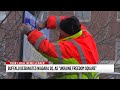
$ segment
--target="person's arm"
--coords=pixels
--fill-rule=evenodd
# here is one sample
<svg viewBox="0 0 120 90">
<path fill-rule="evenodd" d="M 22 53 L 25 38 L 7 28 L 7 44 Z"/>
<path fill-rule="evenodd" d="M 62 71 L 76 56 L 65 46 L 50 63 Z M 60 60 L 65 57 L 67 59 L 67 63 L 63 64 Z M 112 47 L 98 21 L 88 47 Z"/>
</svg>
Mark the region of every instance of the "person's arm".
<svg viewBox="0 0 120 90">
<path fill-rule="evenodd" d="M 47 57 L 55 58 L 53 57 L 58 57 L 56 50 L 56 45 L 54 43 L 50 43 L 49 40 L 46 39 L 41 32 L 36 29 L 34 30 L 31 32 L 30 33 L 28 36 L 28 41 L 33 45 L 36 50 L 38 50 L 41 54 L 45 54 L 42 56 L 46 55 L 44 56 L 49 59 L 50 60 L 52 60 Z M 54 60 L 51 62 L 55 63 L 58 63 L 58 60 Z"/>
<path fill-rule="evenodd" d="M 80 63 L 82 62 L 78 61 L 77 62 L 78 58 L 73 56 L 77 56 L 75 55 L 78 54 L 77 50 L 71 49 L 74 48 L 76 48 L 71 42 L 66 40 L 67 41 L 62 41 L 58 43 L 53 43 L 49 42 L 49 40 L 45 38 L 41 32 L 36 29 L 31 32 L 30 33 L 28 36 L 28 40 L 34 47 L 37 51 L 38 51 L 45 57 L 50 61 L 51 61 L 55 64 L 58 64 L 59 60 L 59 58 L 63 58 L 62 59 L 63 64 L 74 63 Z M 70 47 L 72 46 L 72 48 Z M 76 54 L 74 54 L 75 52 Z M 60 57 L 59 55 L 60 53 Z"/>
<path fill-rule="evenodd" d="M 45 21 L 39 22 L 38 25 L 38 29 L 46 28 L 54 30 L 55 29 L 59 27 L 60 22 L 64 19 L 68 17 L 69 16 L 48 16 L 47 20 Z"/>
</svg>

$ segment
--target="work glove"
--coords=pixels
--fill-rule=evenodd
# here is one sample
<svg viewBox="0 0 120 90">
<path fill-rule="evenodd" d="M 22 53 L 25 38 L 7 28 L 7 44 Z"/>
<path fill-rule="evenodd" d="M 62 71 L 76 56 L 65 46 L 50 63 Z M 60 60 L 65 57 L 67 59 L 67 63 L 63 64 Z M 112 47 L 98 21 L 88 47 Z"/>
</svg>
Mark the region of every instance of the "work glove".
<svg viewBox="0 0 120 90">
<path fill-rule="evenodd" d="M 20 26 L 21 31 L 20 29 L 22 35 L 23 34 L 29 35 L 29 34 L 32 30 L 30 25 L 28 24 L 22 24 L 21 28 Z M 40 31 L 45 28 L 46 28 L 46 21 L 40 21 L 37 26 L 36 29 L 38 29 Z"/>
<path fill-rule="evenodd" d="M 37 28 L 39 31 L 45 28 L 46 28 L 46 21 L 40 21 L 37 26 Z"/>
<path fill-rule="evenodd" d="M 20 28 L 21 34 L 25 34 L 28 35 L 32 30 L 29 24 L 22 24 Z"/>
</svg>

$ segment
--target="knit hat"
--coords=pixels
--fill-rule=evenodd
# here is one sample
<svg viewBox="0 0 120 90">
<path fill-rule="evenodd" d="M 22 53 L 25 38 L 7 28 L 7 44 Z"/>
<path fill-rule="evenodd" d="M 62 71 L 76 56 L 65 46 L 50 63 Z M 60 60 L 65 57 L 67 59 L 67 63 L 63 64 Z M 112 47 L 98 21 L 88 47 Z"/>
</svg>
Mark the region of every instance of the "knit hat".
<svg viewBox="0 0 120 90">
<path fill-rule="evenodd" d="M 81 28 L 80 22 L 79 21 L 75 16 L 71 16 L 71 17 L 65 19 L 60 22 L 60 29 L 67 33 L 67 34 L 72 35 L 73 35 L 79 32 Z"/>
</svg>

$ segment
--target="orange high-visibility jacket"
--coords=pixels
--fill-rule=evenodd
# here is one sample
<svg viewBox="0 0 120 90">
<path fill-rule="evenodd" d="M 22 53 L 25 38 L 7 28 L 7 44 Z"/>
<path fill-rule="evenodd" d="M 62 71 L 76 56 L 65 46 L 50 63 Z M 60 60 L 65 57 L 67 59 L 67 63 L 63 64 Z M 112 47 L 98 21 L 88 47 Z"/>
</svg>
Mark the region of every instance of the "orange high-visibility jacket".
<svg viewBox="0 0 120 90">
<path fill-rule="evenodd" d="M 48 42 L 50 41 L 46 39 L 41 32 L 36 29 L 31 32 L 28 36 L 28 39 L 31 44 L 44 56 L 49 60 L 53 62 L 55 64 L 59 64 L 57 63 L 64 64 L 97 64 L 98 62 L 98 53 L 95 41 L 94 40 L 90 33 L 89 33 L 86 28 L 82 23 L 81 26 L 81 30 L 77 33 L 73 35 L 66 38 L 60 39 L 58 42 L 54 43 Z M 53 29 L 57 28 L 57 23 L 58 25 L 60 21 L 66 17 L 64 16 L 60 16 L 62 17 L 57 18 L 57 16 L 49 16 L 47 20 L 47 28 L 49 28 Z"/>
</svg>

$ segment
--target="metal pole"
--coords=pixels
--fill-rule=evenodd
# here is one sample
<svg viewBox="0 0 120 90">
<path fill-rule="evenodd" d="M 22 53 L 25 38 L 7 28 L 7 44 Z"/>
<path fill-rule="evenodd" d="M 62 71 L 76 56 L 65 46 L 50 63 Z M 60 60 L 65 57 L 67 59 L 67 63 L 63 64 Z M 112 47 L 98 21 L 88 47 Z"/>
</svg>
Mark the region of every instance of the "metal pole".
<svg viewBox="0 0 120 90">
<path fill-rule="evenodd" d="M 32 73 L 18 73 L 18 79 L 31 79 L 32 77 Z M 24 35 L 22 33 L 21 37 L 21 41 L 20 50 L 20 61 L 23 61 L 23 45 Z M 25 11 L 23 11 L 23 14 L 22 23 L 24 23 L 24 17 Z"/>
</svg>

